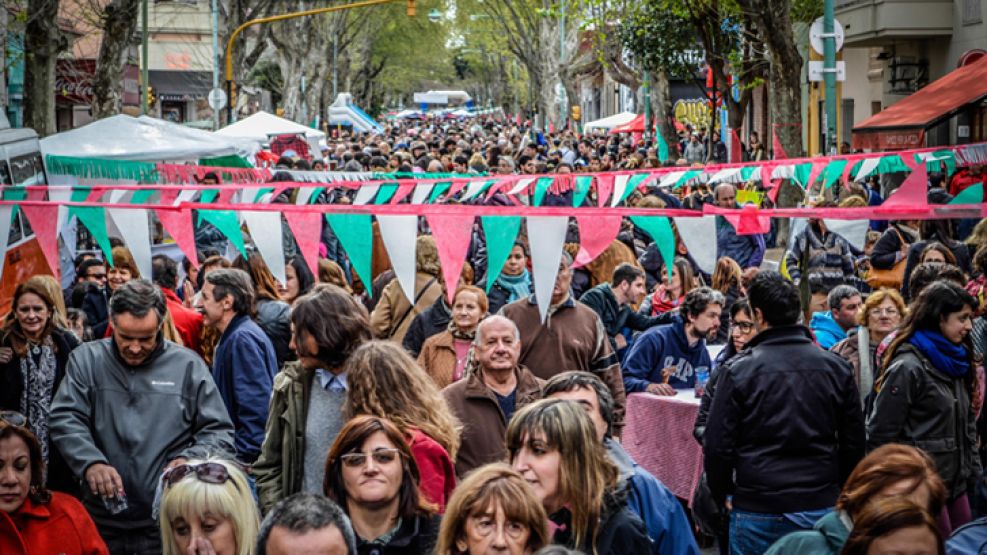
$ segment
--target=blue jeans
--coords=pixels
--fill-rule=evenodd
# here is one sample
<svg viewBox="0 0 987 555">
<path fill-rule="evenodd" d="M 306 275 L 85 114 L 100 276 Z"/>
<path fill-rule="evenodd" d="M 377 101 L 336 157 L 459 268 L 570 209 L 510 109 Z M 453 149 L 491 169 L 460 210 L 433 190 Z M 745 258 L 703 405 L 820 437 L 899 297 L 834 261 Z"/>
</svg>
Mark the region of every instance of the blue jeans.
<svg viewBox="0 0 987 555">
<path fill-rule="evenodd" d="M 743 511 L 735 508 L 730 514 L 729 533 L 730 555 L 762 555 L 779 539 L 789 533 L 803 529 L 782 514 L 766 514 Z"/>
</svg>

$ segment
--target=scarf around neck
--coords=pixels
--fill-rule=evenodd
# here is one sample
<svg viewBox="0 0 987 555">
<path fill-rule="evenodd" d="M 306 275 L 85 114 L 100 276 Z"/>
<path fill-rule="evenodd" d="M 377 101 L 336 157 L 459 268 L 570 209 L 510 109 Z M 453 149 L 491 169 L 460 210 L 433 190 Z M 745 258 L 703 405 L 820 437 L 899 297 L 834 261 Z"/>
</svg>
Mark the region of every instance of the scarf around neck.
<svg viewBox="0 0 987 555">
<path fill-rule="evenodd" d="M 516 276 L 512 276 L 502 273 L 498 277 L 495 283 L 508 291 L 509 295 L 507 304 L 531 295 L 531 280 L 528 270 L 524 269 L 522 273 Z"/>
<path fill-rule="evenodd" d="M 951 342 L 938 332 L 927 330 L 917 330 L 908 342 L 916 347 L 938 370 L 953 378 L 959 378 L 965 376 L 970 368 L 968 353 L 966 348 L 962 345 L 958 345 Z"/>
</svg>

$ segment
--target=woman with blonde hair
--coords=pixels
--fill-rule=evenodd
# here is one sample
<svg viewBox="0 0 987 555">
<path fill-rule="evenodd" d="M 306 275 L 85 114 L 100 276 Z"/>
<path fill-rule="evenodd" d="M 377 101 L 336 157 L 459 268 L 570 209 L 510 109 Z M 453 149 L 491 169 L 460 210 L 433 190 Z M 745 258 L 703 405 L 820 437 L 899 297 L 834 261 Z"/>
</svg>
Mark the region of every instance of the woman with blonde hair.
<svg viewBox="0 0 987 555">
<path fill-rule="evenodd" d="M 26 283 L 36 284 L 45 289 L 53 303 L 53 323 L 60 327 L 68 329 L 68 317 L 63 292 L 59 283 L 53 276 L 46 274 L 42 274 L 29 277 Z"/>
<path fill-rule="evenodd" d="M 460 424 L 449 408 L 436 385 L 420 366 L 397 344 L 389 341 L 371 341 L 355 350 L 343 366 L 347 377 L 347 395 L 343 413 L 350 418 L 360 415 L 369 415 L 388 419 L 395 423 L 405 436 L 421 473 L 420 489 L 424 498 L 439 507 L 439 513 L 443 511 L 455 485 L 454 461 L 460 445 Z"/>
<path fill-rule="evenodd" d="M 529 555 L 549 543 L 548 519 L 543 506 L 531 487 L 517 471 L 503 463 L 494 463 L 475 469 L 457 487 L 450 501 L 440 529 L 435 555 L 485 555 L 490 551 L 496 550 L 514 555 Z"/>
<path fill-rule="evenodd" d="M 828 514 L 818 521 L 812 530 L 800 531 L 787 535 L 770 547 L 765 555 L 834 555 L 840 553 L 852 528 L 865 510 L 880 500 L 892 498 L 904 498 L 917 504 L 933 514 L 938 514 L 945 502 L 946 490 L 931 458 L 923 451 L 912 446 L 897 444 L 887 444 L 874 450 L 858 463 L 844 485 L 836 504 L 836 510 Z"/>
<path fill-rule="evenodd" d="M 517 412 L 512 418 L 507 431 L 507 445 L 512 465 L 532 487 L 555 526 L 553 542 L 594 555 L 602 555 L 652 552 L 652 544 L 642 523 L 627 507 L 627 485 L 619 481 L 619 471 L 608 456 L 586 411 L 577 404 L 567 400 L 547 399 L 528 405 Z"/>
<path fill-rule="evenodd" d="M 164 555 L 185 555 L 189 553 L 213 553 L 217 555 L 254 555 L 259 527 L 259 514 L 245 474 L 233 463 L 220 460 L 190 461 L 167 470 L 162 476 L 163 490 L 160 508 L 160 525 Z"/>
<path fill-rule="evenodd" d="M 486 315 L 488 307 L 486 294 L 477 286 L 461 286 L 456 290 L 451 311 L 451 318 L 446 330 L 427 339 L 423 345 L 418 360 L 419 364 L 434 381 L 439 390 L 464 377 L 468 361 L 471 357 L 471 349 L 479 322 Z"/>
<path fill-rule="evenodd" d="M 907 307 L 902 297 L 896 290 L 883 288 L 871 293 L 858 311 L 856 318 L 857 326 L 848 330 L 847 337 L 829 349 L 849 362 L 853 370 L 862 402 L 871 393 L 876 377 L 880 375 L 882 367 L 876 355 L 877 348 L 887 336 L 897 328 L 907 313 Z"/>
<path fill-rule="evenodd" d="M 721 292 L 726 300 L 726 304 L 722 307 L 721 324 L 717 332 L 714 344 L 726 344 L 730 336 L 730 309 L 737 300 L 745 295 L 742 282 L 743 272 L 739 264 L 733 259 L 729 257 L 721 257 L 717 263 L 711 278 L 712 288 Z"/>
<path fill-rule="evenodd" d="M 352 289 L 341 266 L 336 262 L 330 259 L 322 258 L 318 264 L 318 283 L 331 283 L 351 293 Z"/>
</svg>

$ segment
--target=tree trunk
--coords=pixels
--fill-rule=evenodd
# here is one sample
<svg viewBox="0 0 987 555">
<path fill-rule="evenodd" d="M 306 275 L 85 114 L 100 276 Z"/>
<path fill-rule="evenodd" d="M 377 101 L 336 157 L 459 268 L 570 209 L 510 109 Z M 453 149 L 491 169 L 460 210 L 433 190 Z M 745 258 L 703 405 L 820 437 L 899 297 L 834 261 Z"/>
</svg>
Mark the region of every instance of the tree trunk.
<svg viewBox="0 0 987 555">
<path fill-rule="evenodd" d="M 92 114 L 95 120 L 120 113 L 122 106 L 123 84 L 123 75 L 128 56 L 128 51 L 136 29 L 138 20 L 138 10 L 141 0 L 112 0 L 105 8 L 102 20 L 103 35 L 98 56 L 94 80 Z"/>
<path fill-rule="evenodd" d="M 657 70 L 652 73 L 653 80 L 651 88 L 652 106 L 658 130 L 668 145 L 670 159 L 674 161 L 679 157 L 678 146 L 678 136 L 674 124 L 674 109 L 670 87 L 669 74 L 664 70 Z"/>
<path fill-rule="evenodd" d="M 0 110 L 5 110 L 1 115 L 6 116 L 5 108 L 8 106 L 7 89 L 7 76 L 6 69 L 7 65 L 6 54 L 6 50 L 8 31 L 8 11 L 5 9 L 0 9 L 0 46 L 0 75 Z"/>
<path fill-rule="evenodd" d="M 68 42 L 57 26 L 59 0 L 28 0 L 27 10 L 28 18 L 25 29 L 25 126 L 32 128 L 42 137 L 56 133 L 55 108 L 55 83 L 56 61 L 58 54 L 68 46 Z"/>
</svg>

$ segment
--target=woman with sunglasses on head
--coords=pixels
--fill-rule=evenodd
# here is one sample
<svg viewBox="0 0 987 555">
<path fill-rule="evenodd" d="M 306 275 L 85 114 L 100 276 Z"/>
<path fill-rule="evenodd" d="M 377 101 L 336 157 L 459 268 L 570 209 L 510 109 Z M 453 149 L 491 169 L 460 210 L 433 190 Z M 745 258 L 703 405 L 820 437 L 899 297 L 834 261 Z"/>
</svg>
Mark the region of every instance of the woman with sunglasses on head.
<svg viewBox="0 0 987 555">
<path fill-rule="evenodd" d="M 971 339 L 972 317 L 978 302 L 958 284 L 940 281 L 931 284 L 918 295 L 884 358 L 886 370 L 877 381 L 873 407 L 866 424 L 869 450 L 887 443 L 906 443 L 925 450 L 931 455 L 948 491 L 948 501 L 940 519 L 943 531 L 947 533 L 971 520 L 971 511 L 966 492 L 972 491 L 981 473 L 981 463 L 977 448 L 976 415 L 979 409 L 977 376 L 974 369 Z"/>
<path fill-rule="evenodd" d="M 159 515 L 164 555 L 252 555 L 255 550 L 259 524 L 259 514 L 245 474 L 232 463 L 218 460 L 190 461 L 167 470 L 162 477 L 163 491 Z"/>
<path fill-rule="evenodd" d="M 438 512 L 442 513 L 455 485 L 455 470 L 453 464 L 460 445 L 460 423 L 451 411 L 432 378 L 394 341 L 372 341 L 356 349 L 346 362 L 344 369 L 347 379 L 346 400 L 343 413 L 347 416 L 368 415 L 389 419 L 400 429 L 411 451 L 421 475 L 419 486 L 424 499 L 438 507 Z"/>
<path fill-rule="evenodd" d="M 351 419 L 341 430 L 328 455 L 326 462 L 324 493 L 338 503 L 349 516 L 357 536 L 358 552 L 362 555 L 378 554 L 385 555 L 429 553 L 434 546 L 440 520 L 433 512 L 435 507 L 420 496 L 418 484 L 420 477 L 418 467 L 403 434 L 395 424 L 386 419 L 374 416 L 363 415 Z"/>
<path fill-rule="evenodd" d="M 627 484 L 620 481 L 618 469 L 610 459 L 589 416 L 580 405 L 567 400 L 547 399 L 526 406 L 517 412 L 510 421 L 506 438 L 511 464 L 531 486 L 548 514 L 553 534 L 552 542 L 581 550 L 590 555 L 618 555 L 651 553 L 652 545 L 642 522 L 627 506 Z"/>
<path fill-rule="evenodd" d="M 505 553 L 509 555 L 530 555 L 550 542 L 547 515 L 540 501 L 526 480 L 511 467 L 503 463 L 493 463 L 473 470 L 457 487 L 451 499 L 440 529 L 435 555 L 486 555 L 491 552 Z"/>
<path fill-rule="evenodd" d="M 849 362 L 853 370 L 862 402 L 872 390 L 876 376 L 880 373 L 881 365 L 876 355 L 877 348 L 890 333 L 898 328 L 902 318 L 908 311 L 902 296 L 895 290 L 882 288 L 871 293 L 860 309 L 856 318 L 858 326 L 850 329 L 846 338 L 834 345 L 830 350 Z"/>
<path fill-rule="evenodd" d="M 109 553 L 88 513 L 78 500 L 67 494 L 49 491 L 44 484 L 45 466 L 38 440 L 26 425 L 28 420 L 20 413 L 6 411 L 0 413 L 0 553 L 7 555 L 46 555 L 54 552 L 69 555 L 103 555 Z"/>
<path fill-rule="evenodd" d="M 73 333 L 55 324 L 55 303 L 48 290 L 36 281 L 30 279 L 15 288 L 11 311 L 4 320 L 0 336 L 0 410 L 16 411 L 27 416 L 29 428 L 40 442 L 42 462 L 48 467 L 46 485 L 51 489 L 76 495 L 79 489 L 75 479 L 58 450 L 51 445 L 48 429 L 48 420 L 51 402 L 64 376 L 69 355 L 80 343 Z"/>
</svg>

